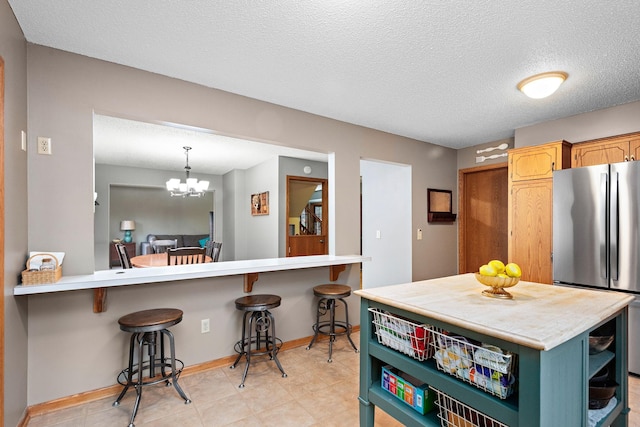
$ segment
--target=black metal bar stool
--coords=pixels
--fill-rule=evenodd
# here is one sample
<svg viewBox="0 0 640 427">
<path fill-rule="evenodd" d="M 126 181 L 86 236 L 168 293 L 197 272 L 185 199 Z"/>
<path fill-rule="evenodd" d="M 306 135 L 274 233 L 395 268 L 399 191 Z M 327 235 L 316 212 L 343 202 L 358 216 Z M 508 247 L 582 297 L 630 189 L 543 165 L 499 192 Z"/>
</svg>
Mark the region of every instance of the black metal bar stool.
<svg viewBox="0 0 640 427">
<path fill-rule="evenodd" d="M 277 357 L 277 353 L 282 345 L 282 341 L 276 336 L 275 324 L 275 320 L 269 309 L 280 306 L 281 298 L 275 295 L 250 295 L 239 298 L 235 300 L 235 305 L 238 310 L 244 311 L 242 329 L 242 335 L 241 340 L 234 345 L 235 351 L 239 353 L 234 363 L 230 368 L 234 369 L 242 357 L 245 356 L 246 362 L 245 368 L 239 388 L 243 388 L 249 368 L 252 356 L 269 354 L 271 360 L 274 360 L 283 377 L 287 377 Z"/>
<path fill-rule="evenodd" d="M 316 314 L 316 323 L 313 325 L 314 335 L 310 343 L 305 349 L 309 350 L 317 339 L 319 334 L 329 335 L 329 354 L 328 363 L 332 362 L 332 349 L 333 343 L 338 335 L 346 335 L 351 345 L 357 353 L 359 351 L 350 336 L 351 334 L 352 326 L 349 322 L 348 311 L 348 306 L 344 298 L 351 296 L 351 289 L 348 285 L 330 284 L 324 284 L 313 287 L 314 296 L 319 297 Z M 335 318 L 335 311 L 337 300 L 343 303 L 345 311 L 345 321 L 337 321 Z M 325 321 L 320 321 L 320 317 L 329 312 L 329 320 Z"/>
<path fill-rule="evenodd" d="M 117 382 L 125 387 L 112 405 L 117 407 L 129 388 L 133 386 L 136 390 L 136 398 L 130 421 L 129 427 L 134 427 L 133 423 L 138 410 L 142 394 L 142 387 L 163 382 L 168 386 L 172 385 L 186 404 L 192 403 L 178 383 L 178 378 L 184 366 L 183 362 L 175 358 L 175 346 L 173 334 L 166 329 L 182 321 L 183 314 L 182 310 L 169 308 L 162 308 L 135 312 L 121 317 L 118 321 L 121 330 L 131 333 L 128 366 L 118 375 Z M 168 337 L 170 348 L 170 357 L 165 357 L 164 337 Z M 143 349 L 146 345 L 148 357 L 145 361 Z M 137 346 L 137 362 L 134 364 L 134 351 Z M 157 354 L 158 344 L 160 351 L 159 358 Z M 144 371 L 148 371 L 148 376 L 144 375 Z"/>
</svg>

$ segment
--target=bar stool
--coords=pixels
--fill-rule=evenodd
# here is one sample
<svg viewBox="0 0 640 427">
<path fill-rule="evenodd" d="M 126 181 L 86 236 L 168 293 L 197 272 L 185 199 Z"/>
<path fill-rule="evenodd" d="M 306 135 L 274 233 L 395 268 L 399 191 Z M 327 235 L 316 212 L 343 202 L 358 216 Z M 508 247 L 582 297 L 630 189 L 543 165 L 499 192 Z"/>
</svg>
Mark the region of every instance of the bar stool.
<svg viewBox="0 0 640 427">
<path fill-rule="evenodd" d="M 135 312 L 121 317 L 118 321 L 121 331 L 131 332 L 128 367 L 119 373 L 117 380 L 124 388 L 112 406 L 118 406 L 129 388 L 134 385 L 136 392 L 136 398 L 130 421 L 129 427 L 134 427 L 134 422 L 142 396 L 142 387 L 163 382 L 168 386 L 172 385 L 186 404 L 192 403 L 178 383 L 178 378 L 184 366 L 183 362 L 175 358 L 175 347 L 173 334 L 167 329 L 172 326 L 181 322 L 183 315 L 182 309 L 162 308 Z M 164 336 L 169 338 L 170 352 L 169 357 L 165 357 Z M 147 347 L 148 360 L 144 360 L 143 347 Z M 134 364 L 134 351 L 137 346 L 137 362 Z M 157 351 L 158 343 L 160 348 L 160 356 L 157 358 Z M 148 376 L 144 377 L 144 371 L 148 371 Z M 159 374 L 155 371 L 159 369 Z"/>
<path fill-rule="evenodd" d="M 316 323 L 313 325 L 314 335 L 310 343 L 305 349 L 309 350 L 317 339 L 319 334 L 329 335 L 329 355 L 328 362 L 332 363 L 332 349 L 333 343 L 338 335 L 346 335 L 351 345 L 357 353 L 359 351 L 350 337 L 352 326 L 349 322 L 348 313 L 348 306 L 344 298 L 351 296 L 351 289 L 348 285 L 330 284 L 324 284 L 313 287 L 314 296 L 321 298 L 318 301 L 316 313 Z M 345 311 L 345 321 L 337 321 L 335 318 L 335 308 L 338 301 L 343 303 Z M 321 322 L 319 318 L 329 312 L 329 320 Z"/>
<path fill-rule="evenodd" d="M 249 368 L 252 356 L 269 354 L 271 360 L 274 360 L 283 377 L 287 377 L 277 357 L 277 353 L 282 345 L 282 341 L 276 336 L 275 324 L 275 320 L 269 309 L 280 306 L 281 301 L 281 297 L 274 295 L 250 295 L 236 299 L 235 302 L 236 309 L 244 311 L 242 329 L 242 335 L 241 340 L 236 343 L 234 347 L 235 351 L 239 353 L 234 363 L 230 368 L 234 370 L 243 355 L 247 361 L 239 388 L 243 388 Z M 256 345 L 253 350 L 251 345 Z M 247 333 L 247 324 L 248 326 L 248 336 Z M 253 334 L 255 330 L 255 337 Z"/>
</svg>

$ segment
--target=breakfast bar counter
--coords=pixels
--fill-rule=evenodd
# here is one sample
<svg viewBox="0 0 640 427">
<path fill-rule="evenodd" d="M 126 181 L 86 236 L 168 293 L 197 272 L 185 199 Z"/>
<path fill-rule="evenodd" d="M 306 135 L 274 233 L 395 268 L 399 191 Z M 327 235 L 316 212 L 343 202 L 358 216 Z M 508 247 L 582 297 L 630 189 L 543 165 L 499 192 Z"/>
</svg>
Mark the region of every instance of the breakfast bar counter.
<svg viewBox="0 0 640 427">
<path fill-rule="evenodd" d="M 186 265 L 99 271 L 89 275 L 64 276 L 56 283 L 36 285 L 19 285 L 14 287 L 14 295 L 29 295 L 88 289 L 94 289 L 94 313 L 103 312 L 106 295 L 106 289 L 113 287 L 140 285 L 151 283 L 168 282 L 192 279 L 220 277 L 239 275 L 244 275 L 244 283 L 243 288 L 246 293 L 252 292 L 253 285 L 258 279 L 259 273 L 323 267 L 329 267 L 329 281 L 335 281 L 341 272 L 345 270 L 347 265 L 360 263 L 371 259 L 360 255 L 317 255 L 309 256 L 232 261 Z"/>
<path fill-rule="evenodd" d="M 508 291 L 514 296 L 512 300 L 490 298 L 480 294 L 485 287 L 476 280 L 473 273 L 398 285 L 354 291 L 361 299 L 360 426 L 373 426 L 374 406 L 377 405 L 406 425 L 440 425 L 440 416 L 449 425 L 484 425 L 477 420 L 483 416 L 495 426 L 552 426 L 627 425 L 628 402 L 627 339 L 628 306 L 634 296 L 617 292 L 606 292 L 522 282 Z M 432 329 L 430 345 L 437 350 L 437 342 L 447 336 L 462 336 L 484 345 L 496 347 L 512 355 L 515 382 L 512 395 L 502 396 L 488 393 L 469 380 L 464 381 L 448 373 L 431 357 L 418 361 L 413 354 L 393 349 L 376 335 L 375 315 L 379 313 L 398 317 L 416 325 L 427 325 Z M 382 367 L 396 368 L 436 389 L 440 400 L 441 410 L 422 415 L 381 387 Z M 589 379 L 606 365 L 611 367 L 612 377 L 618 384 L 612 409 L 595 424 L 589 424 L 588 395 Z M 615 329 L 615 339 L 609 351 L 589 356 L 589 332 L 604 324 Z M 442 399 L 451 399 L 468 409 L 460 417 L 477 412 L 467 424 L 452 423 L 442 408 Z"/>
</svg>

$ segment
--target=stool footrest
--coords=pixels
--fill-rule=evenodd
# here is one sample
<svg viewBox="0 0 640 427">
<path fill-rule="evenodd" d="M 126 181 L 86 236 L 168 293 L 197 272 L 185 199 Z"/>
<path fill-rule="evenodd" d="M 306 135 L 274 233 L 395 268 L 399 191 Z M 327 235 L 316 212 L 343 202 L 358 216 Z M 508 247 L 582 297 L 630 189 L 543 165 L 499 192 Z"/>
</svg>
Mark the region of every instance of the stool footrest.
<svg viewBox="0 0 640 427">
<path fill-rule="evenodd" d="M 244 339 L 244 351 L 243 348 L 243 340 L 237 341 L 234 346 L 234 351 L 239 354 L 245 354 L 248 352 L 250 352 L 252 356 L 259 355 L 272 354 L 274 345 L 276 354 L 279 351 L 283 344 L 282 340 L 279 338 L 272 339 L 270 336 L 268 340 L 267 339 L 261 338 L 259 343 L 256 343 L 256 339 L 255 337 L 250 340 L 247 338 Z M 256 346 L 254 351 L 250 349 L 252 345 Z M 264 347 L 260 346 L 264 343 Z"/>
<path fill-rule="evenodd" d="M 331 321 L 325 321 L 318 324 L 314 324 L 312 327 L 314 331 L 320 334 L 331 336 L 336 336 L 348 334 L 352 333 L 352 325 L 344 322 L 335 321 L 333 325 L 334 327 L 334 332 L 323 330 L 328 328 L 331 329 Z"/>
<path fill-rule="evenodd" d="M 153 385 L 164 381 L 168 381 L 172 379 L 171 371 L 172 366 L 170 357 L 163 360 L 157 357 L 154 362 L 155 368 L 160 370 L 160 373 L 151 378 L 149 377 L 143 379 L 142 386 Z M 123 386 L 134 386 L 139 385 L 138 378 L 140 370 L 138 364 L 134 364 L 132 372 L 132 380 L 130 384 L 128 380 L 129 374 L 129 368 L 122 369 L 117 378 L 118 383 Z M 175 378 L 178 379 L 184 367 L 184 363 L 180 359 L 175 359 L 176 367 Z M 149 361 L 145 361 L 142 367 L 142 371 L 148 370 L 150 366 Z M 165 368 L 169 370 L 165 373 Z"/>
</svg>

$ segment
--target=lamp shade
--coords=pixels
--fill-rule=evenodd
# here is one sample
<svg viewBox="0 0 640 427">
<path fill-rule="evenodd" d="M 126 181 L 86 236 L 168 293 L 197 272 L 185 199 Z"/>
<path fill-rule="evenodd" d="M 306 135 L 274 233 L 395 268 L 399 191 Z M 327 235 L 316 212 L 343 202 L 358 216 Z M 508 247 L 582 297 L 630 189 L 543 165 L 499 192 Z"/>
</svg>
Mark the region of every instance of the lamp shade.
<svg viewBox="0 0 640 427">
<path fill-rule="evenodd" d="M 120 228 L 122 231 L 126 231 L 135 230 L 135 221 L 129 220 L 122 220 L 120 224 Z"/>
</svg>

